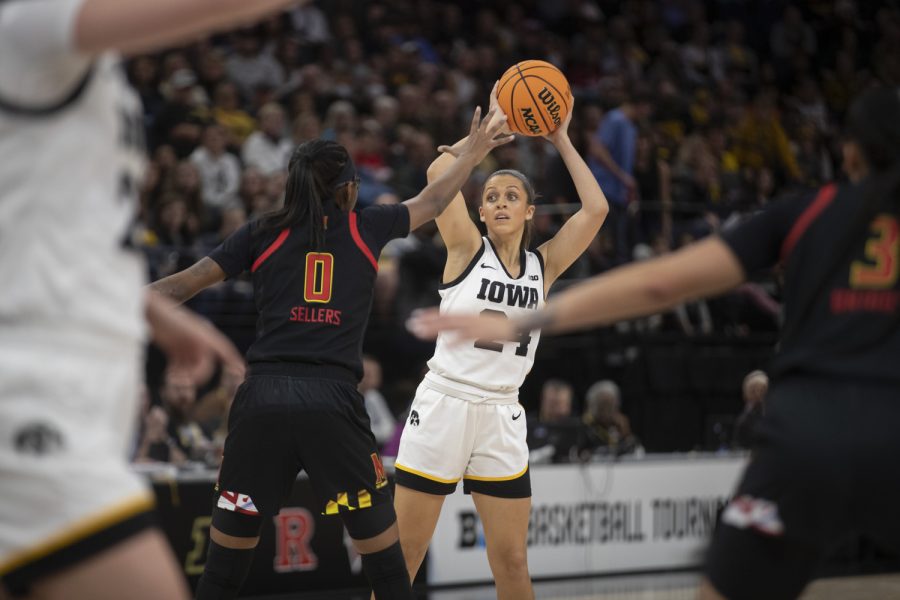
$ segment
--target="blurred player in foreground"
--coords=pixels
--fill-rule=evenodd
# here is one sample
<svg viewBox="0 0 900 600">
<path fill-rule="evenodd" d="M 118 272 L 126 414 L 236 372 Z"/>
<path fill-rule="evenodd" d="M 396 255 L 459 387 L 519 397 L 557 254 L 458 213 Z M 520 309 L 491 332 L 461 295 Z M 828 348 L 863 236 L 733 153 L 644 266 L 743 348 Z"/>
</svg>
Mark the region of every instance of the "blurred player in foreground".
<svg viewBox="0 0 900 600">
<path fill-rule="evenodd" d="M 810 197 L 778 202 L 736 227 L 664 257 L 616 269 L 562 292 L 543 309 L 515 320 L 482 317 L 440 316 L 434 311 L 413 319 L 409 327 L 421 336 L 434 336 L 439 330 L 452 329 L 465 338 L 513 339 L 537 328 L 556 333 L 657 313 L 693 298 L 715 295 L 736 287 L 755 272 L 780 262 L 785 265 L 785 324 L 780 347 L 769 372 L 772 383 L 750 463 L 711 543 L 701 599 L 795 599 L 812 577 L 830 542 L 855 529 L 900 551 L 900 477 L 900 436 L 896 435 L 900 420 L 900 286 L 900 93 L 897 88 L 878 88 L 864 93 L 851 108 L 843 154 L 848 183 L 826 185 Z"/>
<path fill-rule="evenodd" d="M 125 243 L 137 206 L 137 191 L 144 164 L 142 112 L 136 94 L 129 88 L 115 52 L 145 52 L 187 41 L 205 32 L 237 26 L 288 4 L 287 0 L 7 0 L 0 2 L 0 279 L 6 283 L 0 304 L 0 591 L 40 598 L 140 599 L 183 598 L 188 594 L 184 579 L 162 534 L 151 525 L 152 496 L 142 479 L 129 471 L 126 459 L 136 420 L 147 320 L 151 336 L 169 355 L 171 369 L 186 369 L 195 381 L 210 374 L 214 357 L 242 376 L 244 361 L 221 334 L 165 299 L 143 291 L 145 266 L 139 252 Z"/>
</svg>

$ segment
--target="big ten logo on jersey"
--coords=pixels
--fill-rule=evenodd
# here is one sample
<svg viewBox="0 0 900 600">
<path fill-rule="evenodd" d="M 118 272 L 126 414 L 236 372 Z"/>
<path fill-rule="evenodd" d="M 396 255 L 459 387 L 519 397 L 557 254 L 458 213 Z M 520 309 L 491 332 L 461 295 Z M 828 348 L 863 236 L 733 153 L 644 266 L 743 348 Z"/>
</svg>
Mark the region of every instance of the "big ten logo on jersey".
<svg viewBox="0 0 900 600">
<path fill-rule="evenodd" d="M 211 520 L 211 516 L 201 516 L 194 519 L 191 531 L 191 538 L 193 545 L 190 551 L 185 555 L 184 570 L 187 575 L 198 575 L 203 572 L 209 539 L 209 531 Z"/>
<path fill-rule="evenodd" d="M 274 571 L 281 573 L 314 570 L 318 565 L 318 558 L 311 548 L 310 543 L 315 530 L 315 523 L 313 515 L 306 509 L 298 507 L 283 508 L 273 519 L 275 528 L 275 556 L 273 562 Z"/>
<path fill-rule="evenodd" d="M 504 303 L 512 307 L 535 309 L 538 307 L 540 295 L 537 289 L 533 287 L 495 281 L 493 281 L 482 277 L 480 289 L 476 297 L 481 300 L 487 300 L 494 303 Z"/>
</svg>

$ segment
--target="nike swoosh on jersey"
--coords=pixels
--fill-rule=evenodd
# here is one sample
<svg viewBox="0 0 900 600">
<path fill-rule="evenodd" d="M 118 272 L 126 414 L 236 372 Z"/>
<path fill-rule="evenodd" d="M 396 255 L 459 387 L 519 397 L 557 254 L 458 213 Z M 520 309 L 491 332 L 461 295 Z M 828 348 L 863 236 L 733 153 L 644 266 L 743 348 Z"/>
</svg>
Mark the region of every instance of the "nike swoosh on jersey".
<svg viewBox="0 0 900 600">
<path fill-rule="evenodd" d="M 494 266 L 483 263 L 481 264 L 481 268 L 488 268 L 496 270 L 496 267 Z"/>
</svg>

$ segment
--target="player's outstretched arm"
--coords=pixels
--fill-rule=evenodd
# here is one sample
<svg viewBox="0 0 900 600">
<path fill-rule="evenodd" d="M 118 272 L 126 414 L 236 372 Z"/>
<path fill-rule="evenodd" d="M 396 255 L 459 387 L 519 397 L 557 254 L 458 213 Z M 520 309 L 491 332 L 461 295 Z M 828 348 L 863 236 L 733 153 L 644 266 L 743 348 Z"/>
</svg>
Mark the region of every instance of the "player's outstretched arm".
<svg viewBox="0 0 900 600">
<path fill-rule="evenodd" d="M 216 361 L 220 361 L 227 372 L 239 379 L 243 379 L 245 372 L 245 363 L 239 352 L 225 336 L 211 325 L 153 291 L 148 291 L 146 298 L 146 313 L 152 339 L 168 357 L 169 368 L 188 378 L 196 384 L 203 384 L 211 375 Z"/>
<path fill-rule="evenodd" d="M 739 260 L 728 246 L 717 236 L 690 245 L 672 254 L 618 268 L 574 286 L 552 297 L 544 309 L 515 320 L 498 319 L 489 317 L 454 315 L 439 315 L 436 310 L 420 314 L 408 323 L 412 332 L 421 337 L 432 338 L 441 330 L 455 330 L 461 337 L 470 339 L 515 340 L 523 332 L 540 329 L 545 333 L 562 333 L 657 313 L 671 308 L 689 299 L 719 294 L 735 287 L 744 281 L 746 276 Z"/>
<path fill-rule="evenodd" d="M 609 213 L 609 206 L 605 196 L 589 168 L 572 143 L 568 135 L 568 129 L 574 110 L 574 105 L 570 110 L 564 122 L 552 133 L 545 136 L 558 150 L 572 178 L 582 204 L 581 209 L 565 222 L 556 235 L 538 248 L 544 258 L 545 266 L 544 282 L 546 292 L 559 276 L 586 250 Z"/>
<path fill-rule="evenodd" d="M 469 215 L 464 196 L 460 191 L 454 197 L 444 211 L 436 217 L 435 222 L 450 256 L 448 260 L 455 254 L 459 254 L 462 260 L 467 255 L 469 260 L 480 247 L 480 233 Z M 440 153 L 427 169 L 427 180 L 429 184 L 439 179 L 457 160 L 455 154 L 460 152 L 461 148 L 465 145 L 467 138 L 463 138 L 448 149 Z"/>
<path fill-rule="evenodd" d="M 86 54 L 94 54 L 108 50 L 116 50 L 126 53 L 146 52 L 189 41 L 203 34 L 251 23 L 292 4 L 294 0 L 83 0 L 75 21 L 73 40 L 75 49 Z"/>
<path fill-rule="evenodd" d="M 189 268 L 149 284 L 149 289 L 180 304 L 189 299 L 204 289 L 224 280 L 226 275 L 218 263 L 208 257 L 204 257 Z"/>
<path fill-rule="evenodd" d="M 476 165 L 482 161 L 492 149 L 513 140 L 513 136 L 503 136 L 495 138 L 502 128 L 505 119 L 493 119 L 499 108 L 493 109 L 482 120 L 480 106 L 475 111 L 469 133 L 457 159 L 436 181 L 429 183 L 421 193 L 405 202 L 410 214 L 410 230 L 415 229 L 440 215 L 458 193 Z"/>
</svg>

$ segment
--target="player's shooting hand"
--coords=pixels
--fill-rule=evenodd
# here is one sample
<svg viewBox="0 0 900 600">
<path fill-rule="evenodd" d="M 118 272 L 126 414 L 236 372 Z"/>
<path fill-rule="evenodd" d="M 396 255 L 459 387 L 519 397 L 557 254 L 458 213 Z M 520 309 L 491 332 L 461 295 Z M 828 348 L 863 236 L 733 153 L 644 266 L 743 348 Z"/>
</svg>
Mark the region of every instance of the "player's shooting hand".
<svg viewBox="0 0 900 600">
<path fill-rule="evenodd" d="M 543 136 L 546 139 L 555 146 L 568 139 L 568 129 L 574 113 L 574 98 L 570 97 L 569 102 L 570 104 L 568 113 L 563 121 L 554 131 Z"/>
<path fill-rule="evenodd" d="M 243 380 L 246 368 L 243 358 L 231 342 L 212 325 L 152 291 L 148 296 L 147 313 L 153 340 L 167 356 L 170 370 L 188 378 L 196 385 L 205 383 L 211 376 L 217 361 L 222 363 L 223 369 L 231 375 Z"/>
<path fill-rule="evenodd" d="M 481 107 L 477 107 L 473 116 L 469 134 L 465 143 L 459 148 L 452 146 L 439 146 L 437 151 L 448 153 L 459 158 L 463 156 L 470 156 L 474 158 L 476 163 L 480 162 L 495 148 L 515 140 L 513 135 L 500 135 L 500 129 L 506 125 L 505 114 L 497 107 L 491 109 L 485 117 L 481 119 Z M 499 118 L 498 113 L 504 117 Z"/>
<path fill-rule="evenodd" d="M 493 315 L 442 315 L 437 308 L 415 311 L 407 321 L 407 327 L 409 331 L 418 337 L 425 340 L 434 340 L 441 331 L 448 331 L 455 332 L 459 342 L 475 339 L 482 339 L 494 341 L 512 341 L 519 338 L 514 323 L 506 318 Z"/>
</svg>

